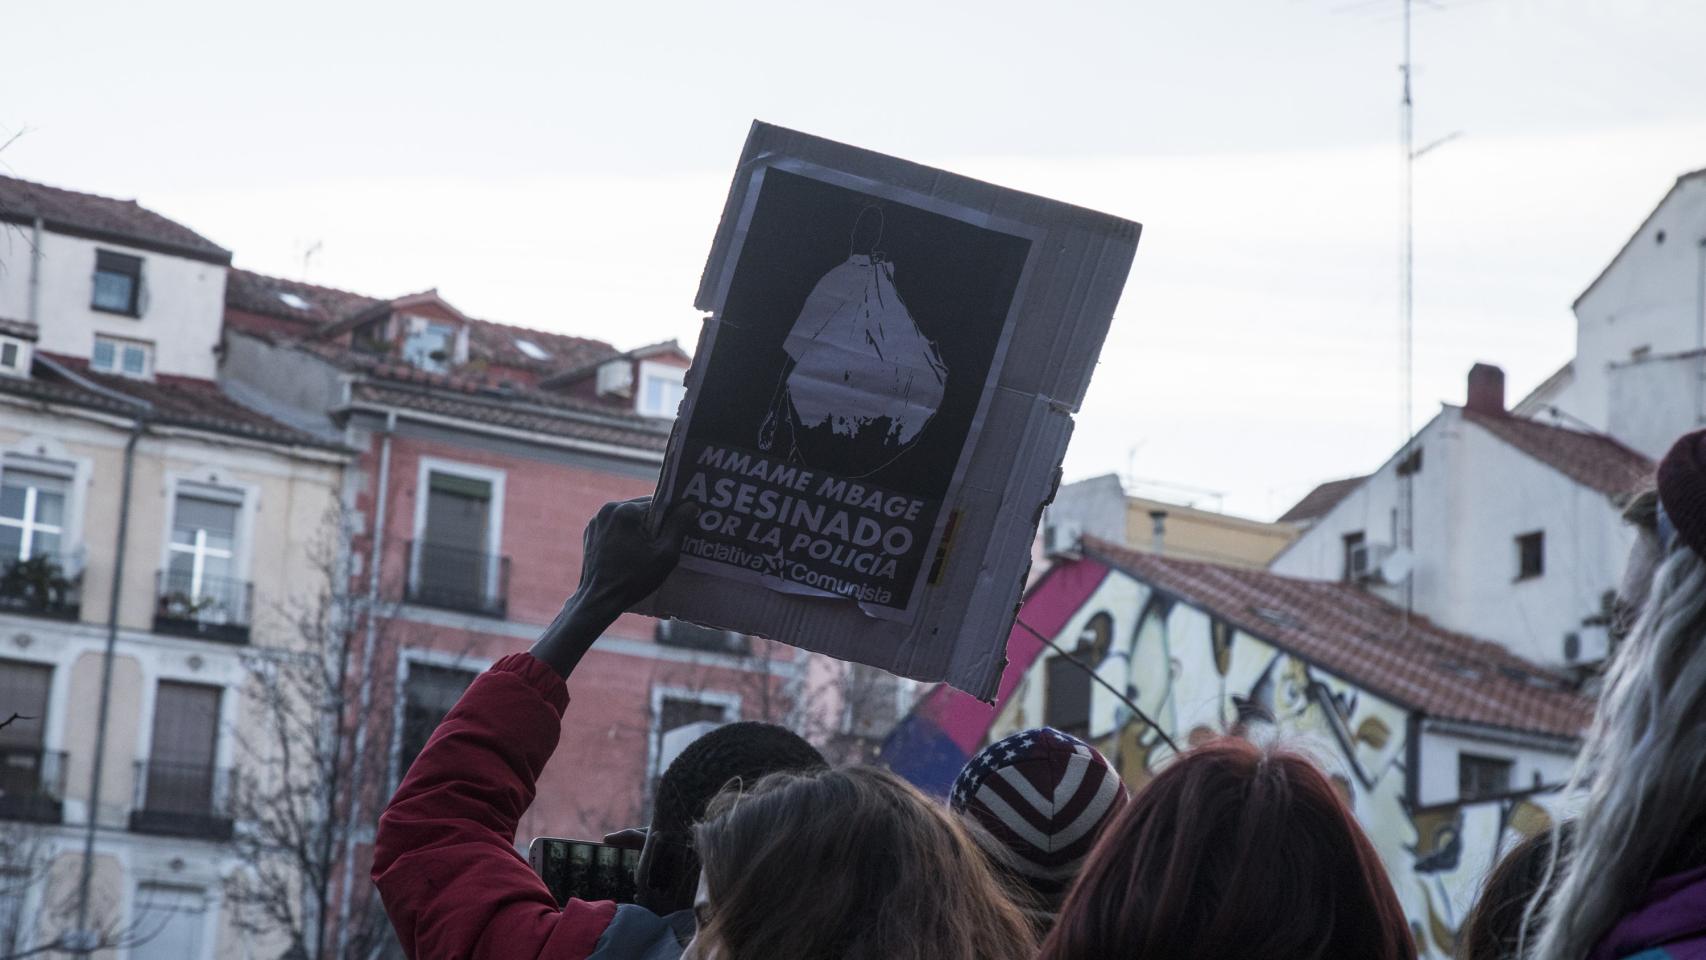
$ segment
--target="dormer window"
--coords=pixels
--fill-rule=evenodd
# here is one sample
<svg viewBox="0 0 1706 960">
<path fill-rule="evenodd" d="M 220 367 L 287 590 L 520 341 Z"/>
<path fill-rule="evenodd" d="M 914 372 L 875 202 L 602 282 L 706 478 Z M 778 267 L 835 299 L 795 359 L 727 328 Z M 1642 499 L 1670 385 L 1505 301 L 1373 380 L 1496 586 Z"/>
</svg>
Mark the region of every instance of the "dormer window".
<svg viewBox="0 0 1706 960">
<path fill-rule="evenodd" d="M 116 374 L 137 379 L 148 379 L 152 377 L 153 346 L 149 343 L 102 336 L 96 336 L 89 368 L 99 372 Z"/>
<path fill-rule="evenodd" d="M 139 315 L 142 268 L 142 258 L 105 250 L 97 250 L 91 305 L 93 309 L 135 317 Z"/>
<path fill-rule="evenodd" d="M 448 371 L 454 359 L 457 328 L 449 323 L 416 318 L 408 318 L 409 330 L 403 346 L 403 358 L 412 365 L 424 370 L 441 373 Z"/>
<path fill-rule="evenodd" d="M 640 365 L 640 388 L 637 393 L 636 402 L 637 412 L 644 416 L 659 417 L 674 417 L 685 394 L 684 380 L 686 371 L 681 368 L 645 362 Z"/>
<path fill-rule="evenodd" d="M 8 336 L 0 336 L 0 376 L 27 377 L 29 373 L 31 360 L 30 353 L 31 344 L 25 340 Z"/>
</svg>

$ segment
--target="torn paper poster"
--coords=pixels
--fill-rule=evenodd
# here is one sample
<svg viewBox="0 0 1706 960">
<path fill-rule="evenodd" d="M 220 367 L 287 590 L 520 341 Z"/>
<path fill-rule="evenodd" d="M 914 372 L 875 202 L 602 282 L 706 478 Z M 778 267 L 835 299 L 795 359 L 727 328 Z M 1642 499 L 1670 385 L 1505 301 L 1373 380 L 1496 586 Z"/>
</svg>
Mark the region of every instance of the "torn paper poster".
<svg viewBox="0 0 1706 960">
<path fill-rule="evenodd" d="M 1137 224 L 763 124 L 754 125 L 704 275 L 697 304 L 709 312 L 660 480 L 657 508 L 690 498 L 702 506 L 678 569 L 645 610 L 771 638 L 925 680 L 944 679 L 980 696 L 994 689 L 1041 507 L 1051 495 L 1066 441 L 1137 244 Z"/>
</svg>

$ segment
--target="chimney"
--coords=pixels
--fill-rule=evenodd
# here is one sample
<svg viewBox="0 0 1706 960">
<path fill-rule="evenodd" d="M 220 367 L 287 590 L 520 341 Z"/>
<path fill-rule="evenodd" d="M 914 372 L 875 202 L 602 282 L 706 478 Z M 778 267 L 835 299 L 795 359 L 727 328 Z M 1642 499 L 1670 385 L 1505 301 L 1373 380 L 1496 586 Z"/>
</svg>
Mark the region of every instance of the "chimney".
<svg viewBox="0 0 1706 960">
<path fill-rule="evenodd" d="M 1477 362 L 1468 373 L 1466 408 L 1471 411 L 1493 415 L 1502 415 L 1506 414 L 1505 401 L 1505 381 L 1503 369 L 1495 365 Z"/>
<path fill-rule="evenodd" d="M 1160 509 L 1149 510 L 1149 515 L 1152 520 L 1152 549 L 1154 553 L 1159 555 L 1164 553 L 1167 511 Z"/>
</svg>

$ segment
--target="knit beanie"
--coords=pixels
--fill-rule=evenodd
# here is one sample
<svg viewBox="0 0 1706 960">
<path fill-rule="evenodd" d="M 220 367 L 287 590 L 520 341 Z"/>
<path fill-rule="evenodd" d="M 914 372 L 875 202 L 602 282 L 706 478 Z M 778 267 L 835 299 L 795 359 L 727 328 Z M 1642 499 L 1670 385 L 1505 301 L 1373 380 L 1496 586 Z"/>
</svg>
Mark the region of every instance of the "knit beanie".
<svg viewBox="0 0 1706 960">
<path fill-rule="evenodd" d="M 1129 792 L 1104 756 L 1083 741 L 1050 727 L 1025 730 L 987 746 L 969 761 L 957 778 L 949 802 L 953 810 L 984 828 L 973 833 L 980 844 L 998 843 L 1003 849 L 988 851 L 997 865 L 1018 875 L 1017 879 L 1035 893 L 1039 905 L 1051 920 L 1104 826 L 1113 819 L 1129 799 Z"/>
<path fill-rule="evenodd" d="M 1686 434 L 1678 439 L 1660 463 L 1657 472 L 1658 495 L 1661 507 L 1680 539 L 1702 557 L 1706 557 L 1706 429 Z"/>
</svg>

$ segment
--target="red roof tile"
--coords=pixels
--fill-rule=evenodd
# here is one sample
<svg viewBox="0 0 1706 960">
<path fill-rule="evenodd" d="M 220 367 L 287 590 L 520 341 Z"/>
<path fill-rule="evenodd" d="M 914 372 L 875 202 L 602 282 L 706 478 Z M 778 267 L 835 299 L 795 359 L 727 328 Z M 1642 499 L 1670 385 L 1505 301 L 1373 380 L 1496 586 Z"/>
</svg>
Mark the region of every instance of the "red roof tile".
<svg viewBox="0 0 1706 960">
<path fill-rule="evenodd" d="M 1485 429 L 1509 445 L 1550 466 L 1579 483 L 1609 496 L 1635 493 L 1651 485 L 1655 464 L 1643 455 L 1602 434 L 1583 432 L 1515 416 L 1494 414 L 1464 408 L 1461 413 L 1465 419 Z"/>
<path fill-rule="evenodd" d="M 278 422 L 235 401 L 212 382 L 189 378 L 164 376 L 150 382 L 94 372 L 79 358 L 56 356 L 46 358 L 96 386 L 143 401 L 151 406 L 150 423 L 177 426 L 283 444 L 342 450 L 340 446 Z M 39 364 L 31 378 L 0 378 L 0 393 L 52 403 L 61 403 L 130 416 L 137 412 L 138 405 L 92 390 Z"/>
<path fill-rule="evenodd" d="M 1252 635 L 1261 638 L 1377 696 L 1430 717 L 1561 737 L 1577 737 L 1591 718 L 1591 703 L 1558 677 L 1496 645 L 1446 630 L 1412 613 L 1406 626 L 1401 609 L 1347 583 L 1296 579 L 1261 571 L 1139 553 L 1086 537 L 1085 553 Z"/>
<path fill-rule="evenodd" d="M 0 221 L 26 225 L 40 217 L 45 228 L 57 232 L 140 247 L 219 264 L 230 264 L 231 253 L 184 226 L 137 204 L 134 200 L 122 200 L 58 188 L 6 176 L 0 176 Z"/>
<path fill-rule="evenodd" d="M 395 406 L 462 420 L 656 453 L 664 451 L 670 436 L 670 423 L 633 416 L 620 416 L 582 405 L 558 402 L 535 391 L 515 392 L 497 396 L 478 396 L 377 381 L 358 382 L 352 389 L 352 400 L 387 406 Z"/>
<path fill-rule="evenodd" d="M 1301 523 L 1316 519 L 1326 514 L 1365 480 L 1367 476 L 1357 476 L 1323 483 L 1314 488 L 1280 517 L 1277 522 L 1286 523 Z"/>
</svg>

